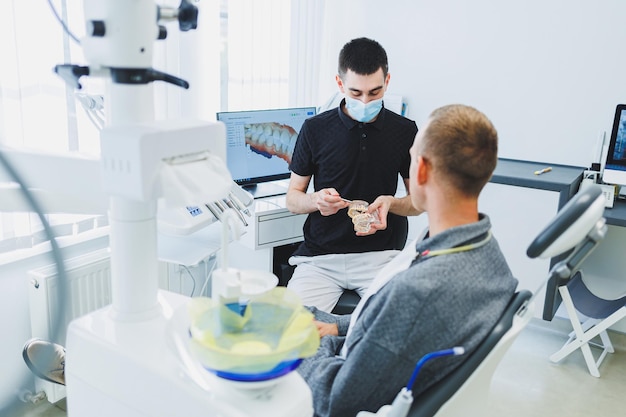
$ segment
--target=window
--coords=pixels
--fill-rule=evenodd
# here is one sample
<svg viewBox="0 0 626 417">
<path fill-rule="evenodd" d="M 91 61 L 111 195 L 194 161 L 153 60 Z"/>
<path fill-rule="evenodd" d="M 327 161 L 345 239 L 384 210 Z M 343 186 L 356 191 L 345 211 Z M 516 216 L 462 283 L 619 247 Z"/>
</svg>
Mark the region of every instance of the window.
<svg viewBox="0 0 626 417">
<path fill-rule="evenodd" d="M 223 0 L 221 14 L 223 71 L 221 75 L 225 78 L 222 84 L 226 90 L 222 94 L 222 109 L 227 110 L 251 110 L 289 107 L 289 66 L 291 31 L 291 0 L 273 0 L 269 1 L 247 0 L 230 1 Z"/>
<path fill-rule="evenodd" d="M 98 130 L 89 120 L 87 115 L 77 104 L 73 91 L 52 71 L 55 65 L 65 62 L 84 62 L 81 48 L 68 38 L 50 8 L 38 4 L 35 8 L 32 1 L 8 0 L 4 3 L 5 12 L 0 15 L 0 53 L 4 61 L 0 68 L 0 143 L 8 147 L 31 149 L 40 151 L 96 153 L 99 147 Z M 42 240 L 40 233 L 42 227 L 37 216 L 32 213 L 15 211 L 11 212 L 0 212 L 0 252 L 34 246 Z M 66 0 L 61 0 L 58 10 L 71 27 L 82 27 L 82 2 L 72 1 L 71 9 L 66 8 Z M 48 220 L 60 234 L 74 233 L 80 223 L 85 220 L 85 215 L 69 223 L 66 215 L 49 215 Z M 88 80 L 86 91 L 101 94 L 97 80 Z"/>
<path fill-rule="evenodd" d="M 168 24 L 168 39 L 155 44 L 155 68 L 185 78 L 191 73 L 193 93 L 199 95 L 201 99 L 188 100 L 190 93 L 165 83 L 155 83 L 156 118 L 197 117 L 213 120 L 217 111 L 288 107 L 298 105 L 315 105 L 317 98 L 311 94 L 295 96 L 299 84 L 315 85 L 315 60 L 309 56 L 318 46 L 306 40 L 309 33 L 319 42 L 319 30 L 303 30 L 302 19 L 317 20 L 323 13 L 323 1 L 307 1 L 305 6 L 296 0 L 222 0 L 218 2 L 199 1 L 200 17 L 198 33 L 182 34 Z M 49 152 L 77 152 L 95 155 L 99 154 L 99 129 L 83 104 L 90 99 L 105 96 L 105 80 L 92 77 L 81 77 L 83 89 L 77 92 L 52 71 L 55 65 L 65 63 L 85 65 L 82 49 L 64 30 L 49 7 L 35 6 L 32 0 L 4 0 L 5 11 L 0 16 L 0 53 L 4 60 L 0 68 L 0 144 Z M 41 225 L 36 215 L 26 212 L 4 211 L 0 205 L 0 253 L 33 246 L 41 242 Z M 75 234 L 107 223 L 92 216 L 52 214 L 47 217 L 58 234 Z M 80 38 L 84 32 L 82 1 L 52 0 L 52 4 L 71 32 Z M 300 71 L 294 64 L 294 49 L 299 54 L 298 63 L 307 71 Z M 156 3 L 177 6 L 179 2 L 164 0 Z M 302 45 L 306 45 L 307 55 L 301 61 Z M 294 18 L 298 19 L 300 29 L 290 25 Z"/>
</svg>

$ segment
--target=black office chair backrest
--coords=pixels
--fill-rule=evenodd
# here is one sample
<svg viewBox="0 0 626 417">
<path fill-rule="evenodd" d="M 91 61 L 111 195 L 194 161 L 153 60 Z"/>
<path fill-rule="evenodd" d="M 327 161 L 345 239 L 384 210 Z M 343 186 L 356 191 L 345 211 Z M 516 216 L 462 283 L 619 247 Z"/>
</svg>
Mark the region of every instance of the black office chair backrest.
<svg viewBox="0 0 626 417">
<path fill-rule="evenodd" d="M 415 398 L 408 416 L 411 417 L 433 417 L 437 412 L 459 389 L 485 359 L 504 335 L 512 326 L 514 317 L 522 305 L 531 298 L 531 291 L 523 290 L 515 293 L 499 320 L 488 335 L 473 352 L 468 355 L 463 362 L 448 375 L 430 387 Z"/>
</svg>

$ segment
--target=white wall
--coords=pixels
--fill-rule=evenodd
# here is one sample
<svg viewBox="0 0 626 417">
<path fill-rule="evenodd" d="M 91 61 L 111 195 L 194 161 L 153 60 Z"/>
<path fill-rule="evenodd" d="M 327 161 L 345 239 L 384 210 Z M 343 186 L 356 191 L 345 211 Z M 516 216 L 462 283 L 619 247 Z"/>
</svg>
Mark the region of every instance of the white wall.
<svg viewBox="0 0 626 417">
<path fill-rule="evenodd" d="M 482 0 L 345 0 L 326 7 L 325 48 L 320 73 L 328 75 L 320 81 L 320 97 L 327 97 L 337 89 L 334 80 L 340 48 L 352 38 L 364 36 L 376 39 L 384 46 L 388 54 L 391 78 L 389 93 L 402 94 L 409 105 L 409 116 L 422 126 L 432 110 L 444 104 L 461 103 L 472 105 L 487 113 L 500 133 L 500 157 L 567 165 L 586 166 L 593 162 L 600 130 L 610 134 L 616 104 L 626 102 L 626 53 L 622 53 L 626 40 L 626 0 L 526 0 L 522 1 Z M 624 271 L 623 261 L 616 261 L 612 248 L 623 248 L 626 228 L 611 228 L 602 251 L 597 251 L 586 261 L 585 270 L 608 280 L 619 280 L 618 271 Z M 539 227 L 539 220 L 522 224 L 506 223 L 508 202 L 488 204 L 487 210 L 501 232 L 496 235 L 505 248 L 517 236 L 511 230 L 517 227 Z M 513 244 L 509 249 L 520 254 L 515 260 L 507 253 L 516 274 L 523 279 L 542 276 L 527 269 L 525 252 Z M 420 229 L 426 219 L 416 218 L 413 222 L 413 231 Z M 626 332 L 626 323 L 616 328 Z M 528 238 L 519 244 L 531 242 Z"/>
<path fill-rule="evenodd" d="M 475 0 L 427 0 L 407 1 L 346 0 L 327 7 L 326 52 L 321 73 L 329 75 L 320 84 L 321 98 L 335 91 L 336 59 L 341 46 L 354 37 L 365 36 L 378 40 L 388 52 L 391 77 L 390 92 L 404 95 L 409 104 L 409 116 L 421 126 L 432 109 L 442 105 L 457 102 L 475 106 L 491 118 L 500 134 L 500 157 L 583 166 L 591 164 L 599 131 L 610 133 L 615 105 L 626 100 L 626 54 L 621 52 L 626 41 L 626 2 L 622 0 L 531 0 L 519 1 Z"/>
</svg>

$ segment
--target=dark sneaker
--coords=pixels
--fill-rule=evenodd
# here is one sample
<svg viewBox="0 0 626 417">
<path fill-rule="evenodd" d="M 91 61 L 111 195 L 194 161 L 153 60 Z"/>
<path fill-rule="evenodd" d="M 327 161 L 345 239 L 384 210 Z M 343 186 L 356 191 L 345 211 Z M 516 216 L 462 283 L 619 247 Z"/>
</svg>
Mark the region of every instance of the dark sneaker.
<svg viewBox="0 0 626 417">
<path fill-rule="evenodd" d="M 50 382 L 65 385 L 64 364 L 65 366 L 65 350 L 62 346 L 39 339 L 31 339 L 24 345 L 23 352 L 23 359 L 31 371 L 40 378 Z"/>
</svg>

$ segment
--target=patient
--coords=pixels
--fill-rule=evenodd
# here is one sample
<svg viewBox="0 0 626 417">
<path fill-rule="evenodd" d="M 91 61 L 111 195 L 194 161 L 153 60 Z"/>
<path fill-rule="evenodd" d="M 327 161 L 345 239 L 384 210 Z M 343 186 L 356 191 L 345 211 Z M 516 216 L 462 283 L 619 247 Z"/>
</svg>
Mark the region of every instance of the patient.
<svg viewBox="0 0 626 417">
<path fill-rule="evenodd" d="M 478 195 L 490 178 L 497 162 L 497 132 L 489 120 L 476 109 L 461 105 L 452 105 L 437 109 L 431 115 L 426 126 L 418 133 L 411 148 L 410 195 L 415 208 L 428 213 L 428 228 L 424 235 L 408 245 L 397 257 L 380 272 L 353 313 L 347 316 L 335 316 L 313 308 L 322 337 L 317 355 L 305 359 L 298 369 L 311 388 L 316 416 L 354 416 L 359 410 L 376 411 L 383 405 L 391 402 L 402 387 L 406 386 L 419 359 L 426 353 L 461 345 L 470 353 L 485 338 L 502 313 L 515 292 L 517 281 L 512 275 L 496 241 L 491 235 L 489 217 L 478 212 Z M 438 359 L 427 364 L 422 370 L 412 389 L 415 396 L 453 370 L 463 360 L 463 356 Z"/>
<path fill-rule="evenodd" d="M 359 410 L 377 411 L 381 406 L 392 402 L 395 396 L 408 382 L 417 361 L 426 353 L 462 345 L 469 354 L 485 338 L 504 310 L 513 295 L 517 285 L 495 239 L 491 235 L 489 217 L 478 212 L 478 195 L 490 178 L 497 162 L 497 132 L 485 115 L 470 106 L 452 105 L 437 109 L 431 115 L 426 126 L 417 135 L 411 148 L 410 193 L 413 206 L 428 213 L 428 228 L 425 234 L 409 245 L 381 271 L 351 315 L 337 316 L 312 308 L 322 337 L 321 345 L 315 356 L 305 359 L 298 369 L 311 388 L 316 417 L 355 416 Z M 42 341 L 30 341 L 24 348 L 24 358 L 36 374 L 50 380 L 61 383 L 64 352 L 61 347 Z M 464 360 L 463 356 L 442 358 L 430 362 L 423 368 L 413 388 L 413 395 L 417 395 L 450 372 Z M 36 353 L 48 350 L 54 362 L 38 361 Z"/>
</svg>

